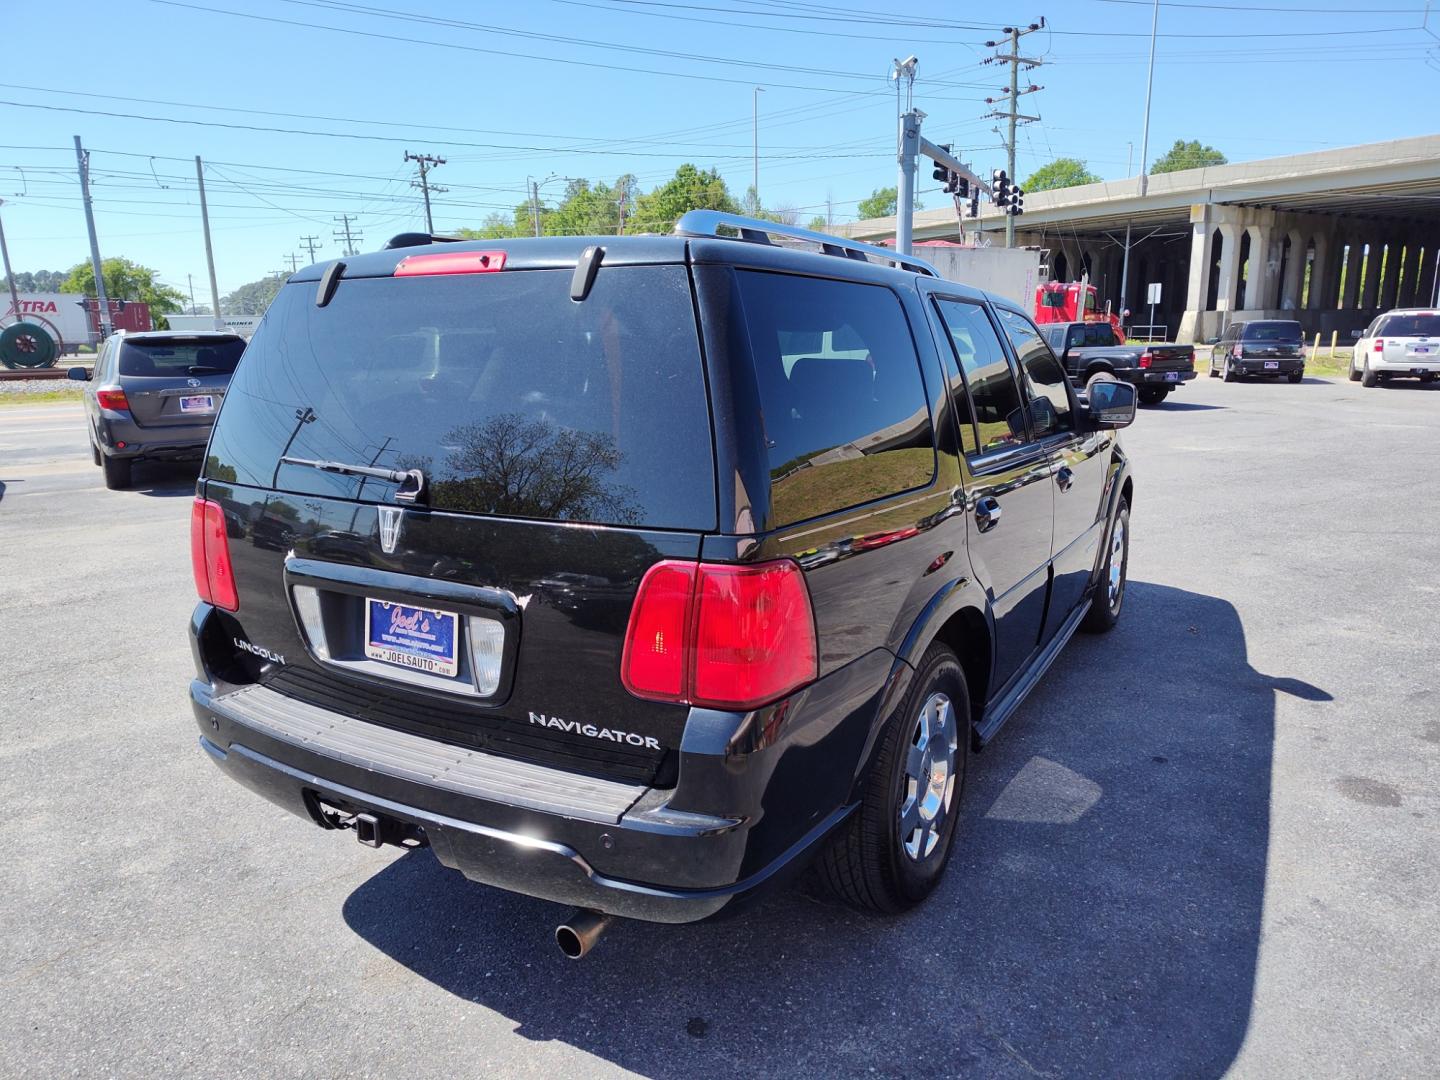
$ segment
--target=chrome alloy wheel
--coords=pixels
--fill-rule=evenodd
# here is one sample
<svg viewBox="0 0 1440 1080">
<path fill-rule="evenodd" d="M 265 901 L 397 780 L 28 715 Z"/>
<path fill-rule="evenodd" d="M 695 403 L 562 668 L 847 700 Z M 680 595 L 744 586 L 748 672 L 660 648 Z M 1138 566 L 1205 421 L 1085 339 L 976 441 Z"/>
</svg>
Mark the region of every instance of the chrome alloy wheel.
<svg viewBox="0 0 1440 1080">
<path fill-rule="evenodd" d="M 902 784 L 902 798 L 899 813 L 899 834 L 904 853 L 917 862 L 928 856 L 936 847 L 953 804 L 956 780 L 956 758 L 959 736 L 954 708 L 949 696 L 936 691 L 927 698 L 918 715 L 908 747 Z"/>
<path fill-rule="evenodd" d="M 1108 602 L 1112 613 L 1119 608 L 1124 586 L 1125 540 L 1125 519 L 1118 515 L 1112 533 L 1108 580 Z"/>
</svg>

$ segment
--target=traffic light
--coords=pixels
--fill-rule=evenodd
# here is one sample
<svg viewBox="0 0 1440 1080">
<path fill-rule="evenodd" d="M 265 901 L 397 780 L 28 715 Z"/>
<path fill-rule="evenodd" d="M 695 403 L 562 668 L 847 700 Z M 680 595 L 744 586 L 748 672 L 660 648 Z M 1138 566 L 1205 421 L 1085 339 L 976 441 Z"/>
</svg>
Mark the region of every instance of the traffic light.
<svg viewBox="0 0 1440 1080">
<path fill-rule="evenodd" d="M 969 197 L 969 182 L 967 178 L 957 173 L 952 173 L 950 185 L 947 186 L 947 191 L 959 199 L 963 200 Z"/>
<path fill-rule="evenodd" d="M 1009 213 L 1017 216 L 1023 213 L 1023 202 L 1024 190 L 1016 186 L 1011 191 L 1010 200 L 1010 204 L 1008 208 Z"/>
<path fill-rule="evenodd" d="M 978 219 L 979 213 L 980 191 L 978 187 L 971 193 L 970 202 L 970 208 L 969 217 Z"/>
<path fill-rule="evenodd" d="M 991 197 L 994 205 L 1001 210 L 1009 207 L 1012 195 L 1011 181 L 1006 171 L 1002 169 L 994 169 L 992 173 Z"/>
<path fill-rule="evenodd" d="M 941 163 L 936 161 L 932 175 L 935 180 L 941 182 L 946 186 L 946 190 L 949 191 L 950 176 L 948 167 Z M 948 155 L 951 149 L 951 145 L 940 145 L 940 149 L 945 151 Z"/>
</svg>

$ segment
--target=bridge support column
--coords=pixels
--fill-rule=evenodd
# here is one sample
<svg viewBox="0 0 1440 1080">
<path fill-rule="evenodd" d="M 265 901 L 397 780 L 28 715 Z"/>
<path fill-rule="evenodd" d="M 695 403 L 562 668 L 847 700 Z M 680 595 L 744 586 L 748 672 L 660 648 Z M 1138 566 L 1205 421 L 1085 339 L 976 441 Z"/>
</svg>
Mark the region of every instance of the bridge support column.
<svg viewBox="0 0 1440 1080">
<path fill-rule="evenodd" d="M 1377 306 L 1379 310 L 1387 310 L 1396 306 L 1396 300 L 1399 294 L 1400 276 L 1405 268 L 1404 263 L 1405 244 L 1401 238 L 1393 234 L 1387 240 L 1386 247 L 1384 276 L 1378 282 Z"/>
<path fill-rule="evenodd" d="M 1273 233 L 1272 227 L 1265 225 L 1255 225 L 1248 229 L 1250 241 L 1245 287 L 1242 303 L 1243 309 L 1249 311 L 1264 310 L 1267 305 L 1267 297 L 1270 292 L 1274 266 L 1270 251 Z"/>
<path fill-rule="evenodd" d="M 1191 240 L 1188 275 L 1185 289 L 1184 310 L 1176 337 L 1176 341 L 1199 341 L 1206 337 L 1209 328 L 1203 324 L 1208 295 L 1209 274 L 1213 255 L 1213 227 L 1205 206 L 1196 206 L 1191 213 Z"/>
<path fill-rule="evenodd" d="M 1330 235 L 1324 232 L 1315 234 L 1312 240 L 1314 255 L 1311 265 L 1309 286 L 1305 299 L 1306 310 L 1320 310 L 1323 306 L 1323 298 L 1331 279 L 1329 265 L 1332 243 Z"/>
<path fill-rule="evenodd" d="M 1281 241 L 1280 249 L 1284 257 L 1284 272 L 1280 287 L 1278 305 L 1280 309 L 1287 311 L 1299 311 L 1304 270 L 1307 254 L 1307 245 L 1299 230 L 1291 229 Z M 1289 242 L 1288 253 L 1284 248 L 1285 239 Z"/>
<path fill-rule="evenodd" d="M 1337 282 L 1337 301 L 1335 306 L 1343 310 L 1353 310 L 1357 307 L 1359 298 L 1359 288 L 1364 262 L 1364 243 L 1352 234 L 1346 237 L 1346 246 L 1343 258 L 1343 282 Z"/>
<path fill-rule="evenodd" d="M 1357 301 L 1357 311 L 1373 311 L 1377 305 L 1380 281 L 1385 258 L 1385 250 L 1383 242 L 1372 236 L 1362 264 L 1364 268 L 1364 278 L 1359 284 L 1359 291 Z"/>
</svg>

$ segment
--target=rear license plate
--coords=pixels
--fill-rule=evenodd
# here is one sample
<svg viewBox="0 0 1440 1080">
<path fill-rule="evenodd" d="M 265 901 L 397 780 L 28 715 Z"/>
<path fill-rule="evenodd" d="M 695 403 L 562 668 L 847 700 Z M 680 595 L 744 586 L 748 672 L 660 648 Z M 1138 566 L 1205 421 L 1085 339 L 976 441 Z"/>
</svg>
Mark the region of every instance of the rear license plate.
<svg viewBox="0 0 1440 1080">
<path fill-rule="evenodd" d="M 1411 355 L 1428 355 L 1432 350 L 1427 346 L 1415 346 L 1410 349 Z"/>
<path fill-rule="evenodd" d="M 188 412 L 205 413 L 214 411 L 214 395 L 190 395 L 180 397 L 180 412 Z"/>
<path fill-rule="evenodd" d="M 1268 370 L 1273 369 L 1279 369 L 1279 361 L 1265 361 L 1263 365 L 1264 369 Z"/>
<path fill-rule="evenodd" d="M 1165 377 L 1166 381 L 1173 382 L 1178 382 L 1180 378 L 1180 373 L 1176 372 L 1166 373 Z"/>
<path fill-rule="evenodd" d="M 449 677 L 457 676 L 458 616 L 452 613 L 415 607 L 367 598 L 364 653 L 368 658 L 393 665 Z"/>
</svg>

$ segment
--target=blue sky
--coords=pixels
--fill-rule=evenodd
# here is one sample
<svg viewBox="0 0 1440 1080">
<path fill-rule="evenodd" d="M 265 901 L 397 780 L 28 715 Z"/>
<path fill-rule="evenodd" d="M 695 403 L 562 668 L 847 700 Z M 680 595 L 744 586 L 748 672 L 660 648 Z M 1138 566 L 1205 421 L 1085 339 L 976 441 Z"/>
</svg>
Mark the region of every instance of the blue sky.
<svg viewBox="0 0 1440 1080">
<path fill-rule="evenodd" d="M 0 208 L 16 270 L 64 269 L 88 257 L 71 137 L 78 133 L 91 151 L 101 251 L 155 266 L 164 281 L 207 299 L 193 156 L 204 156 L 221 293 L 285 266 L 305 235 L 318 236 L 317 260 L 339 255 L 334 216 L 350 213 L 368 248 L 424 221 L 405 150 L 446 157 L 434 174 L 436 231 L 472 225 L 523 200 L 527 177 L 574 176 L 607 180 L 632 171 L 647 191 L 685 161 L 719 168 L 737 196 L 751 183 L 752 87 L 759 85 L 760 196 L 767 203 L 853 220 L 857 199 L 895 182 L 893 58 L 914 54 L 921 60 L 914 94 L 932 140 L 951 143 L 982 172 L 1004 163 L 985 101 L 1008 77 L 983 44 L 1011 19 L 1024 26 L 1046 15 L 1049 29 L 1026 37 L 1022 51 L 1047 61 L 1028 77 L 1046 89 L 1023 99 L 1042 119 L 1019 135 L 1020 177 L 1056 155 L 1079 156 L 1106 179 L 1138 173 L 1151 6 L 1149 0 L 1052 0 L 1047 4 L 884 4 L 877 0 L 538 0 L 501 4 L 432 0 L 76 0 L 8 56 L 0 82 Z M 1440 38 L 1421 29 L 1425 0 L 1381 0 L 1367 10 L 1338 0 L 1192 0 L 1162 4 L 1151 135 L 1151 158 L 1180 137 L 1211 142 L 1235 161 L 1436 132 L 1440 84 Z"/>
</svg>

